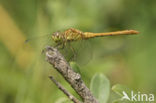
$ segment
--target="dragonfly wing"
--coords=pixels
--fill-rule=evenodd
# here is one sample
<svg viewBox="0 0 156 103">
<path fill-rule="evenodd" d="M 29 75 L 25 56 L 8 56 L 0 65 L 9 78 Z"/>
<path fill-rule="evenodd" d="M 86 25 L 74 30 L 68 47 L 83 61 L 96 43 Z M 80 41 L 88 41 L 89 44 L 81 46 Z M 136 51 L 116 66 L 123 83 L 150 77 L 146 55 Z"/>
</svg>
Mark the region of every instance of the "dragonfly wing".
<svg viewBox="0 0 156 103">
<path fill-rule="evenodd" d="M 93 52 L 94 48 L 93 50 L 91 43 L 91 40 L 81 40 L 80 43 L 79 50 L 78 48 L 78 53 L 77 57 L 76 62 L 78 62 L 78 64 L 82 65 L 86 65 L 87 64 L 92 60 L 93 56 Z"/>
<path fill-rule="evenodd" d="M 65 47 L 66 48 L 64 48 L 61 50 L 60 50 L 63 55 L 64 55 L 68 62 L 69 61 L 74 61 L 78 64 L 81 65 L 85 65 L 91 60 L 92 56 L 93 52 L 92 54 L 91 46 L 88 40 L 87 41 L 85 40 L 79 40 L 81 41 L 68 42 Z"/>
</svg>

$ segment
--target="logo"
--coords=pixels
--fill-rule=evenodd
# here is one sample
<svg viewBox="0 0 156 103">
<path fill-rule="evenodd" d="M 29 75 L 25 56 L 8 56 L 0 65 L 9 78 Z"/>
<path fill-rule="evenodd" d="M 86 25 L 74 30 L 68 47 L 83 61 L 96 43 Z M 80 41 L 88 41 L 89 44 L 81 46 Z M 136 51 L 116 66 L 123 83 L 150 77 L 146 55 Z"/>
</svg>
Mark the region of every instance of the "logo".
<svg viewBox="0 0 156 103">
<path fill-rule="evenodd" d="M 129 95 L 124 91 L 122 92 L 123 96 L 121 100 L 126 100 L 124 99 L 131 101 L 140 101 L 153 102 L 154 100 L 154 94 L 142 94 L 141 92 L 135 93 L 137 92 L 131 91 L 131 93 Z"/>
</svg>

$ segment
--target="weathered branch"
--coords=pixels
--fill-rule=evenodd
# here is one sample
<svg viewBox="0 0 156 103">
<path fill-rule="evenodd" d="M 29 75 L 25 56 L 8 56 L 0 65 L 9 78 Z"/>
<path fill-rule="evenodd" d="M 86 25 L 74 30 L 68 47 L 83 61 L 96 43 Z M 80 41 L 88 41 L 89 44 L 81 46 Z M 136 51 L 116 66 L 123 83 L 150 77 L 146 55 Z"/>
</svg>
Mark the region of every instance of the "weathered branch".
<svg viewBox="0 0 156 103">
<path fill-rule="evenodd" d="M 75 103 L 82 103 L 80 101 L 71 94 L 58 82 L 52 77 L 54 76 L 49 76 L 49 77 L 56 85 L 66 96 L 67 94 L 67 97 Z"/>
<path fill-rule="evenodd" d="M 80 74 L 77 73 L 73 71 L 73 70 L 70 66 L 69 64 L 65 59 L 61 53 L 55 48 L 48 46 L 45 51 L 46 56 L 46 60 L 51 64 L 53 65 L 53 66 L 64 78 L 71 86 L 78 94 L 82 99 L 84 103 L 98 103 L 97 101 L 90 91 L 85 84 L 81 78 Z"/>
</svg>

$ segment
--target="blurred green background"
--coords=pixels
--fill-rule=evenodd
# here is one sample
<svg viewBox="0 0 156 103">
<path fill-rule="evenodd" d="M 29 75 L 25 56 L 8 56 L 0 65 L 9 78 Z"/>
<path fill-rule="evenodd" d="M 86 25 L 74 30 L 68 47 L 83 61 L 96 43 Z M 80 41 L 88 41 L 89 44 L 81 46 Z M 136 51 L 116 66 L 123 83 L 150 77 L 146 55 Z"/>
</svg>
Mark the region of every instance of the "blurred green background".
<svg viewBox="0 0 156 103">
<path fill-rule="evenodd" d="M 0 3 L 0 71 L 0 103 L 56 103 L 60 98 L 67 97 L 49 80 L 48 76 L 52 75 L 74 94 L 74 92 L 66 82 L 62 78 L 41 56 L 40 50 L 44 48 L 49 42 L 50 38 L 44 40 L 38 39 L 35 43 L 29 44 L 25 44 L 24 41 L 28 38 L 49 34 L 59 30 L 64 30 L 72 27 L 83 31 L 96 32 L 102 32 L 115 31 L 127 29 L 133 29 L 138 30 L 141 34 L 134 36 L 122 36 L 95 38 L 90 41 L 92 48 L 86 48 L 90 51 L 93 51 L 93 56 L 91 61 L 84 66 L 80 67 L 82 77 L 88 87 L 93 75 L 98 72 L 105 74 L 109 79 L 112 85 L 119 83 L 119 84 L 123 84 L 138 91 L 145 93 L 152 93 L 156 94 L 156 53 L 156 28 L 155 30 L 156 22 L 156 1 L 154 0 L 146 1 L 148 0 L 1 0 Z"/>
</svg>

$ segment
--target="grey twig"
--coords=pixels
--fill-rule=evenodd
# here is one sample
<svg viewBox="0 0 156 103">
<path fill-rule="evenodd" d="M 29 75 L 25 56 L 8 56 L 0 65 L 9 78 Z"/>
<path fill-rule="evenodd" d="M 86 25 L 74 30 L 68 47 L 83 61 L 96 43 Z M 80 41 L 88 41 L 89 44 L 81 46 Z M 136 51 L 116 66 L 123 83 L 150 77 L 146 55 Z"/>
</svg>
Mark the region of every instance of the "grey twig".
<svg viewBox="0 0 156 103">
<path fill-rule="evenodd" d="M 53 78 L 53 76 L 49 76 L 49 77 L 55 84 L 66 96 L 67 94 L 67 97 L 75 103 L 82 103 L 80 101 L 67 91 L 60 83 Z"/>
<path fill-rule="evenodd" d="M 64 78 L 71 86 L 77 93 L 82 99 L 84 103 L 98 103 L 97 101 L 90 91 L 85 84 L 81 78 L 80 74 L 77 73 L 73 71 L 73 70 L 70 66 L 68 62 L 67 62 L 63 56 L 56 48 L 48 46 L 45 50 L 46 58 L 46 59 L 49 63 L 53 65 L 53 66 Z"/>
</svg>

